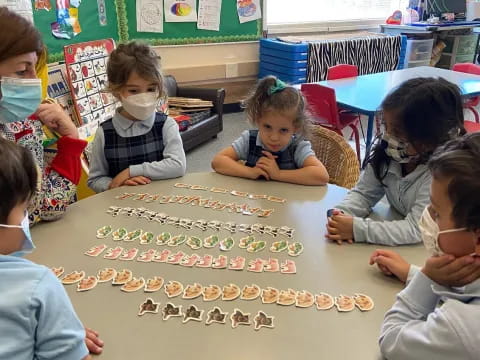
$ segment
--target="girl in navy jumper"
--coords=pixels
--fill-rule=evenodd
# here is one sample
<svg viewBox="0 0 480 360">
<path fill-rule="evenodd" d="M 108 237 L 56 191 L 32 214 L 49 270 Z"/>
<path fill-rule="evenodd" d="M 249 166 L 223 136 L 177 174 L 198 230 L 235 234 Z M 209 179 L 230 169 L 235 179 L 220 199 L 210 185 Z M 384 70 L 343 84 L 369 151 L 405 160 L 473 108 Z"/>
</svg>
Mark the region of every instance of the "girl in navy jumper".
<svg viewBox="0 0 480 360">
<path fill-rule="evenodd" d="M 248 119 L 257 129 L 244 131 L 240 137 L 229 147 L 222 150 L 215 156 L 212 162 L 213 169 L 222 174 L 253 179 L 264 178 L 268 180 L 272 180 L 307 185 L 324 185 L 328 182 L 329 176 L 324 166 L 317 158 L 311 148 L 311 143 L 304 139 L 308 126 L 308 118 L 305 112 L 305 101 L 299 90 L 287 85 L 271 75 L 260 80 L 250 97 L 244 103 Z"/>
</svg>

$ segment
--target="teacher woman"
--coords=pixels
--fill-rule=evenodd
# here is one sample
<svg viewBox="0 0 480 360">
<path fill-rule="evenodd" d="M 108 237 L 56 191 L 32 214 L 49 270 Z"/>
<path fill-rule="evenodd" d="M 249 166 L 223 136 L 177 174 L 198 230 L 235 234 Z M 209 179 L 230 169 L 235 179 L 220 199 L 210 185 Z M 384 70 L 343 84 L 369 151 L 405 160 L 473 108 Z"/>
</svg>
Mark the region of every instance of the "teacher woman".
<svg viewBox="0 0 480 360">
<path fill-rule="evenodd" d="M 42 98 L 41 80 L 36 77 L 35 66 L 39 57 L 45 49 L 39 31 L 27 20 L 5 7 L 0 8 L 0 136 L 27 148 L 33 155 L 39 170 L 38 189 L 35 199 L 29 209 L 30 223 L 34 224 L 41 220 L 57 220 L 62 216 L 66 209 L 75 199 L 76 189 L 81 173 L 80 155 L 88 143 L 78 138 L 78 131 L 70 118 L 58 104 L 41 104 Z M 45 163 L 42 142 L 43 133 L 42 124 L 55 131 L 61 136 L 57 143 L 58 152 L 50 164 Z M 86 345 L 92 353 L 101 353 L 103 344 L 96 332 L 86 328 Z M 4 198 L 1 193 L 5 189 L 0 189 L 0 199 Z"/>
</svg>

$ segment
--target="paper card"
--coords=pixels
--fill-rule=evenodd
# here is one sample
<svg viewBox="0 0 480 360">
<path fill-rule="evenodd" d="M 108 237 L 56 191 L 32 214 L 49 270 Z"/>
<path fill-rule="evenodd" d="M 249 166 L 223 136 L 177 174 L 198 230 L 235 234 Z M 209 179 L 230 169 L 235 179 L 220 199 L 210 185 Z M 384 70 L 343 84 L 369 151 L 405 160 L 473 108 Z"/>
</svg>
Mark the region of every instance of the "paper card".
<svg viewBox="0 0 480 360">
<path fill-rule="evenodd" d="M 105 282 L 112 281 L 115 277 L 117 275 L 117 271 L 115 269 L 111 268 L 105 268 L 100 270 L 99 269 L 97 276 L 98 282 Z"/>
<path fill-rule="evenodd" d="M 309 292 L 305 290 L 298 292 L 296 298 L 296 305 L 297 307 L 306 308 L 310 307 L 314 304 L 315 300 L 314 296 Z"/>
<path fill-rule="evenodd" d="M 280 293 L 278 289 L 271 287 L 267 287 L 266 289 L 262 289 L 261 297 L 262 303 L 266 304 L 270 304 L 275 303 L 278 301 L 279 297 L 279 293 Z"/>
<path fill-rule="evenodd" d="M 203 289 L 202 285 L 197 283 L 195 283 L 192 285 L 190 284 L 185 287 L 182 297 L 184 299 L 193 299 L 198 297 L 202 295 Z"/>
<path fill-rule="evenodd" d="M 112 285 L 123 285 L 132 279 L 133 275 L 132 271 L 128 269 L 123 269 L 117 273 L 112 282 Z"/>
<path fill-rule="evenodd" d="M 250 285 L 252 286 L 245 285 L 242 290 L 241 295 L 241 299 L 244 300 L 254 300 L 258 298 L 260 296 L 261 290 L 259 286 L 255 284 Z"/>
<path fill-rule="evenodd" d="M 85 276 L 85 272 L 83 271 L 74 271 L 66 275 L 62 278 L 62 284 L 66 285 L 69 284 L 73 284 L 78 282 L 82 280 Z"/>
<path fill-rule="evenodd" d="M 268 328 L 274 328 L 274 323 L 273 325 L 274 317 L 275 316 L 269 316 L 265 313 L 261 311 L 259 311 L 255 317 L 254 320 L 254 328 L 255 330 L 259 330 L 263 327 Z"/>
<path fill-rule="evenodd" d="M 221 4 L 221 0 L 199 0 L 198 9 L 198 14 L 197 29 L 219 31 L 220 25 Z"/>
<path fill-rule="evenodd" d="M 209 324 L 216 323 L 225 324 L 227 318 L 228 312 L 223 312 L 221 308 L 217 307 L 215 307 L 207 313 L 206 325 L 211 325 Z"/>
<path fill-rule="evenodd" d="M 98 281 L 96 276 L 89 276 L 79 281 L 77 287 L 77 291 L 80 292 L 87 291 L 92 289 L 97 285 Z"/>
<path fill-rule="evenodd" d="M 198 310 L 198 309 L 195 305 L 191 305 L 185 310 L 184 314 L 184 318 L 182 322 L 183 323 L 185 323 L 191 320 L 201 322 L 204 311 L 205 310 Z"/>
<path fill-rule="evenodd" d="M 133 277 L 130 281 L 126 282 L 120 289 L 125 292 L 134 292 L 144 288 L 145 282 L 145 281 L 143 277 L 137 278 Z"/>
<path fill-rule="evenodd" d="M 203 300 L 206 301 L 213 301 L 217 299 L 222 295 L 222 291 L 220 287 L 216 285 L 210 285 L 208 286 L 203 288 L 202 295 L 203 293 Z"/>
<path fill-rule="evenodd" d="M 326 293 L 322 293 L 315 295 L 315 300 L 316 306 L 318 310 L 326 310 L 330 309 L 334 306 L 335 302 L 333 297 L 330 295 Z"/>
<path fill-rule="evenodd" d="M 261 18 L 260 0 L 237 0 L 237 11 L 239 18 L 240 23 L 243 23 L 256 20 Z"/>
<path fill-rule="evenodd" d="M 355 301 L 353 297 L 344 295 L 339 295 L 341 296 L 335 297 L 335 307 L 336 305 L 338 311 L 341 312 L 347 312 L 352 311 L 355 307 Z"/>
<path fill-rule="evenodd" d="M 222 296 L 222 300 L 226 301 L 230 301 L 234 300 L 240 296 L 241 292 L 240 288 L 237 285 L 233 284 L 228 284 L 223 287 Z"/>
<path fill-rule="evenodd" d="M 148 298 L 139 306 L 139 310 L 138 315 L 141 316 L 146 313 L 158 313 L 160 303 L 156 303 L 152 298 Z"/>
<path fill-rule="evenodd" d="M 289 290 L 281 290 L 277 302 L 277 304 L 287 306 L 293 305 L 296 303 L 297 295 L 297 291 L 296 291 L 292 289 L 287 289 Z"/>
<path fill-rule="evenodd" d="M 181 294 L 182 294 L 184 287 L 183 289 L 183 284 L 177 281 L 169 281 L 166 285 L 165 283 L 164 290 L 165 294 L 170 298 L 175 297 Z"/>
<path fill-rule="evenodd" d="M 165 307 L 162 309 L 163 319 L 163 320 L 167 320 L 171 317 L 179 317 L 183 315 L 182 311 L 182 307 L 181 305 L 179 306 L 178 307 L 171 303 L 167 303 Z"/>
<path fill-rule="evenodd" d="M 373 309 L 374 307 L 374 303 L 372 299 L 368 296 L 363 294 L 356 294 L 354 295 L 355 305 L 362 311 L 369 311 Z"/>
<path fill-rule="evenodd" d="M 239 309 L 234 309 L 234 311 L 231 316 L 232 328 L 235 328 L 239 326 L 237 325 L 251 325 L 250 318 L 250 313 L 246 313 Z"/>
<path fill-rule="evenodd" d="M 197 22 L 196 0 L 185 0 L 181 1 L 173 0 L 164 0 L 164 6 L 165 22 Z"/>
<path fill-rule="evenodd" d="M 159 291 L 162 287 L 164 283 L 164 279 L 163 278 L 159 276 L 155 276 L 155 277 L 147 279 L 144 290 L 144 292 L 154 292 Z"/>
</svg>

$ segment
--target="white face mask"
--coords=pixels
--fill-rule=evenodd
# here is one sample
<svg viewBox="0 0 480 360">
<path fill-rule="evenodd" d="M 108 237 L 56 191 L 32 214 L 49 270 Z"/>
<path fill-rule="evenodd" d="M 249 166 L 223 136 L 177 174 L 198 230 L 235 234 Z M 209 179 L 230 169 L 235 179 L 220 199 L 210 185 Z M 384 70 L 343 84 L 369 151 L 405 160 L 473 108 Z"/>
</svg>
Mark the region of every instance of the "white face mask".
<svg viewBox="0 0 480 360">
<path fill-rule="evenodd" d="M 428 205 L 423 212 L 420 220 L 419 221 L 419 226 L 423 242 L 429 256 L 440 256 L 445 254 L 441 249 L 438 242 L 439 235 L 443 234 L 448 233 L 458 232 L 467 230 L 467 228 L 462 228 L 452 229 L 441 231 L 439 230 L 439 226 L 431 216 Z"/>
<path fill-rule="evenodd" d="M 134 117 L 139 120 L 144 120 L 150 117 L 156 110 L 157 105 L 159 100 L 157 92 L 146 92 L 143 93 L 132 95 L 121 99 L 122 105 L 125 111 Z"/>
<path fill-rule="evenodd" d="M 22 229 L 24 234 L 24 238 L 21 249 L 8 255 L 13 256 L 22 257 L 27 254 L 32 252 L 35 247 L 31 237 L 29 223 L 28 213 L 26 211 L 25 216 L 20 225 L 12 225 L 0 224 L 0 227 L 9 228 L 17 228 Z"/>
</svg>

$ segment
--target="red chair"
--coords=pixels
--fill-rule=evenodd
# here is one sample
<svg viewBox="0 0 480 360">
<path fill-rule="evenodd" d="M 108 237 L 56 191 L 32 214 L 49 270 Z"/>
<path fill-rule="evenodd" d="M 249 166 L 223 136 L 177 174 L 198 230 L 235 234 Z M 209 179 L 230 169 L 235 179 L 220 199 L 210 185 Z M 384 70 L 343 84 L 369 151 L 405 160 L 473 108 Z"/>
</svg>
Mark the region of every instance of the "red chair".
<svg viewBox="0 0 480 360">
<path fill-rule="evenodd" d="M 340 64 L 335 66 L 328 68 L 327 73 L 327 80 L 332 80 L 348 78 L 357 77 L 359 74 L 358 68 L 356 65 L 344 64 Z M 380 131 L 380 127 L 381 125 L 379 120 L 376 116 L 376 127 L 377 135 Z M 348 110 L 340 109 L 340 113 L 344 112 L 348 112 Z M 362 131 L 363 133 L 363 128 Z"/>
<path fill-rule="evenodd" d="M 358 67 L 354 65 L 344 64 L 340 64 L 335 66 L 328 68 L 327 73 L 327 80 L 333 80 L 353 77 L 357 77 L 358 75 Z"/>
<path fill-rule="evenodd" d="M 458 63 L 453 66 L 452 70 L 454 71 L 471 74 L 480 75 L 480 66 L 472 63 Z M 464 104 L 464 108 L 471 110 L 474 115 L 476 123 L 480 123 L 480 118 L 476 108 L 480 103 L 480 97 L 478 96 L 466 100 Z"/>
<path fill-rule="evenodd" d="M 476 123 L 471 121 L 464 121 L 464 126 L 467 132 L 467 133 L 480 132 L 480 123 Z"/>
<path fill-rule="evenodd" d="M 357 156 L 359 163 L 361 163 L 360 146 L 360 142 L 358 128 L 360 118 L 357 114 L 347 113 L 339 113 L 337 105 L 335 91 L 334 89 L 317 84 L 302 84 L 301 89 L 302 93 L 305 97 L 308 103 L 309 109 L 314 118 L 316 124 L 331 129 L 343 137 L 342 130 L 347 127 L 351 128 L 355 139 Z"/>
</svg>

